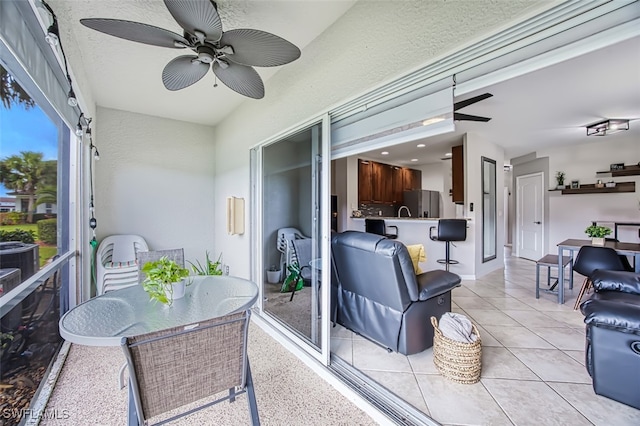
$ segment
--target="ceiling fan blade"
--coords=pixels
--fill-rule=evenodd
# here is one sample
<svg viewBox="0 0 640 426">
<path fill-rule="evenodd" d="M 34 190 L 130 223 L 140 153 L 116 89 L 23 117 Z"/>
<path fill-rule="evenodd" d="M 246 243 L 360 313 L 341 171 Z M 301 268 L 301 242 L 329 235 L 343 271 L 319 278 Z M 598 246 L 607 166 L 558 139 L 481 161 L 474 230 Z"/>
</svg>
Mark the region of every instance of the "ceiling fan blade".
<svg viewBox="0 0 640 426">
<path fill-rule="evenodd" d="M 459 113 L 454 112 L 454 120 L 461 121 L 470 121 L 483 122 L 487 122 L 491 120 L 491 118 L 473 115 L 471 115 Z"/>
<path fill-rule="evenodd" d="M 191 44 L 182 36 L 167 30 L 146 24 L 130 21 L 114 19 L 94 18 L 80 19 L 80 23 L 87 27 L 103 33 L 128 40 L 137 42 L 161 47 L 176 48 L 182 48 Z"/>
<path fill-rule="evenodd" d="M 173 17 L 184 30 L 195 36 L 197 31 L 205 34 L 205 40 L 216 43 L 222 35 L 222 24 L 216 8 L 211 0 L 164 0 L 165 5 Z"/>
<path fill-rule="evenodd" d="M 264 85 L 258 73 L 251 67 L 229 62 L 228 67 L 224 68 L 217 62 L 214 62 L 212 67 L 215 74 L 226 86 L 240 94 L 256 99 L 260 99 L 264 97 Z"/>
<path fill-rule="evenodd" d="M 164 85 L 168 90 L 175 91 L 185 88 L 199 81 L 207 72 L 209 68 L 209 64 L 203 63 L 197 60 L 197 56 L 189 55 L 177 57 L 168 63 L 165 67 L 162 74 L 162 80 Z"/>
<path fill-rule="evenodd" d="M 456 111 L 472 104 L 476 103 L 493 96 L 491 93 L 484 93 L 484 94 L 473 97 L 466 100 L 461 101 L 454 103 L 454 111 Z"/>
<path fill-rule="evenodd" d="M 234 53 L 225 55 L 229 60 L 242 65 L 266 67 L 283 65 L 293 61 L 299 58 L 301 53 L 298 47 L 283 38 L 267 32 L 251 29 L 237 29 L 224 32 L 220 41 L 221 46 L 232 46 Z"/>
</svg>

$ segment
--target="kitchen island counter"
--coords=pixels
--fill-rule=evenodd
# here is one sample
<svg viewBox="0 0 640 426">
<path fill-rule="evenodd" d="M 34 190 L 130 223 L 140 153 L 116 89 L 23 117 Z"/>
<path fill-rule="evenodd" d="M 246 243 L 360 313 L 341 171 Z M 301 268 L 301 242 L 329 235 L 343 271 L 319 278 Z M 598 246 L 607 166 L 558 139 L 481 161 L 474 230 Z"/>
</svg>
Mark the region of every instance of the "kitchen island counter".
<svg viewBox="0 0 640 426">
<path fill-rule="evenodd" d="M 352 218 L 351 229 L 365 232 L 365 219 L 383 219 L 388 226 L 395 226 L 398 230 L 397 240 L 406 245 L 421 244 L 425 247 L 427 261 L 420 263 L 420 267 L 425 271 L 445 268 L 436 261 L 445 257 L 445 242 L 431 240 L 429 236 L 431 227 L 437 228 L 439 218 L 400 217 L 368 216 L 369 217 Z M 451 259 L 459 260 L 460 264 L 450 265 L 450 271 L 459 275 L 464 279 L 474 279 L 475 272 L 474 257 L 474 222 L 466 217 L 468 224 L 466 241 L 454 242 L 451 251 Z M 433 230 L 435 236 L 438 230 Z"/>
</svg>

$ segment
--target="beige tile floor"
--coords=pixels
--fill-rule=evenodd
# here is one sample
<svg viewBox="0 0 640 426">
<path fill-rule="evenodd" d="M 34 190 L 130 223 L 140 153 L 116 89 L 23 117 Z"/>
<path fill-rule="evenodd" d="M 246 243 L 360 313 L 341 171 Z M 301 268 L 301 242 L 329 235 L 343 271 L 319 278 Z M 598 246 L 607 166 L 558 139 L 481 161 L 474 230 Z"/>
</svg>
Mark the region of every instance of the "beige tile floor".
<svg viewBox="0 0 640 426">
<path fill-rule="evenodd" d="M 497 271 L 474 281 L 463 281 L 461 286 L 453 291 L 452 310 L 468 316 L 478 327 L 483 342 L 482 373 L 480 382 L 472 385 L 457 384 L 446 380 L 434 369 L 432 349 L 410 356 L 391 353 L 339 326 L 332 331 L 332 351 L 440 423 L 447 425 L 616 425 L 640 425 L 640 411 L 595 394 L 588 374 L 584 366 L 584 326 L 582 313 L 572 310 L 582 279 L 576 274 L 574 290 L 566 290 L 566 304 L 558 305 L 556 295 L 541 293 L 540 299 L 535 299 L 535 262 L 507 256 L 505 270 Z"/>
</svg>

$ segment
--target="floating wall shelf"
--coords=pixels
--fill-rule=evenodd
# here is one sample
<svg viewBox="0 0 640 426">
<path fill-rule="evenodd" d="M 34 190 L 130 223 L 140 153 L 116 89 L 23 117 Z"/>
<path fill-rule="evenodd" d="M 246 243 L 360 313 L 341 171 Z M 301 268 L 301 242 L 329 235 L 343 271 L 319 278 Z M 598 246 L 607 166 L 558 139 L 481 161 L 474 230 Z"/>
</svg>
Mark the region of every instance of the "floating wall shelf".
<svg viewBox="0 0 640 426">
<path fill-rule="evenodd" d="M 614 177 L 629 176 L 640 175 L 640 165 L 624 165 L 624 169 L 611 171 L 599 171 L 595 173 L 598 175 L 603 175 Z"/>
<path fill-rule="evenodd" d="M 608 187 L 596 188 L 595 184 L 591 184 L 581 185 L 580 188 L 566 188 L 562 190 L 562 194 L 585 194 L 608 193 L 618 193 L 635 192 L 635 182 L 616 182 L 616 185 L 613 187 Z"/>
</svg>

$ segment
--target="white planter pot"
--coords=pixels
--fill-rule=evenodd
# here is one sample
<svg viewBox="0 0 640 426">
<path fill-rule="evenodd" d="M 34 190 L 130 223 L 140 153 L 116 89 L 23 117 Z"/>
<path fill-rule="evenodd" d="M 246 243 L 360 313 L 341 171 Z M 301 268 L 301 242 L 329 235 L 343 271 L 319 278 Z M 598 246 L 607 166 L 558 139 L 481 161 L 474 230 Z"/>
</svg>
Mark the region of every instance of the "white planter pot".
<svg viewBox="0 0 640 426">
<path fill-rule="evenodd" d="M 165 294 L 169 301 L 176 300 L 181 298 L 184 297 L 186 284 L 184 279 L 176 283 L 173 283 L 172 287 L 173 291 L 172 292 L 169 288 L 165 290 Z"/>
<path fill-rule="evenodd" d="M 593 237 L 592 240 L 592 245 L 599 246 L 604 246 L 605 244 L 605 238 L 601 238 Z"/>
<path fill-rule="evenodd" d="M 269 270 L 267 270 L 267 279 L 268 283 L 274 284 L 279 283 L 281 274 L 280 270 L 273 271 Z"/>
</svg>

